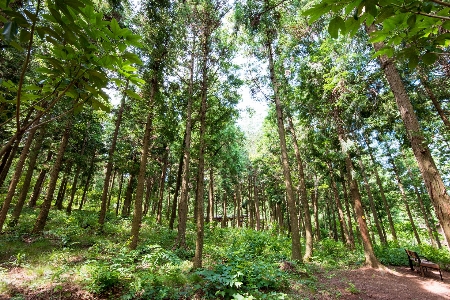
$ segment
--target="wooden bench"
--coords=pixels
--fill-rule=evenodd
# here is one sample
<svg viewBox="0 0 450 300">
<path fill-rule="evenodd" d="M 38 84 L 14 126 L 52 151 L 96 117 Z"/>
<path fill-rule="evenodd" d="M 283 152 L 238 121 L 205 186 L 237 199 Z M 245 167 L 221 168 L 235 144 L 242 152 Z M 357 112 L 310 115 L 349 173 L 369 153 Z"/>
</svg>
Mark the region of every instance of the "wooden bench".
<svg viewBox="0 0 450 300">
<path fill-rule="evenodd" d="M 421 258 L 416 252 L 409 250 L 405 249 L 406 252 L 408 256 L 409 265 L 412 271 L 413 269 L 414 271 L 414 265 L 418 267 L 421 273 L 422 277 L 424 276 L 424 271 L 427 271 L 428 268 L 435 269 L 439 271 L 440 276 L 441 280 L 443 280 L 441 270 L 439 264 L 437 264 L 428 260 L 424 257 Z"/>
</svg>

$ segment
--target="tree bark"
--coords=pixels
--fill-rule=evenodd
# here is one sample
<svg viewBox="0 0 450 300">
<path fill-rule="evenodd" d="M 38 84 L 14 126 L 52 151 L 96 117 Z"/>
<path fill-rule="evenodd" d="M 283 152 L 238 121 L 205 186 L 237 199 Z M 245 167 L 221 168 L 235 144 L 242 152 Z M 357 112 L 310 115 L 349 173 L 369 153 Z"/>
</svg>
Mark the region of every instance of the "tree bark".
<svg viewBox="0 0 450 300">
<path fill-rule="evenodd" d="M 417 229 L 414 222 L 406 196 L 406 194 L 404 190 L 403 185 L 400 178 L 398 170 L 390 153 L 388 152 L 389 157 L 389 161 L 391 164 L 397 183 L 399 189 L 401 193 L 401 196 L 405 206 L 410 223 L 416 240 L 418 244 L 421 244 L 421 241 L 417 231 Z"/>
<path fill-rule="evenodd" d="M 180 156 L 178 167 L 177 177 L 175 191 L 171 209 L 171 214 L 169 222 L 169 226 L 170 230 L 173 230 L 175 221 L 178 204 L 178 198 L 180 190 L 181 184 L 182 171 L 183 169 L 184 158 L 183 151 Z M 185 144 L 186 134 L 184 134 L 183 145 Z"/>
<path fill-rule="evenodd" d="M 382 244 L 386 244 L 386 240 L 384 238 L 383 231 L 379 221 L 379 218 L 377 210 L 375 204 L 374 200 L 369 183 L 369 182 L 365 173 L 364 165 L 363 164 L 360 158 L 359 160 L 359 164 L 361 169 L 361 173 L 366 191 L 369 201 L 370 208 L 372 213 L 375 224 L 380 241 Z"/>
<path fill-rule="evenodd" d="M 162 223 L 162 209 L 163 199 L 165 187 L 165 181 L 168 165 L 169 148 L 165 146 L 166 150 L 163 160 L 163 164 L 162 168 L 161 173 L 159 188 L 159 197 L 157 213 L 157 223 L 160 224 Z"/>
<path fill-rule="evenodd" d="M 37 129 L 37 127 L 29 132 L 27 140 L 22 150 L 21 154 L 17 163 L 13 177 L 10 183 L 6 197 L 3 203 L 2 208 L 0 212 L 0 232 L 2 232 L 4 223 L 6 219 L 8 211 L 10 207 L 11 202 L 16 190 L 17 185 L 19 182 L 25 162 L 32 144 L 33 139 Z M 36 121 L 39 122 L 39 120 Z"/>
<path fill-rule="evenodd" d="M 297 167 L 299 176 L 299 184 L 298 188 L 299 192 L 301 206 L 303 210 L 304 214 L 305 232 L 305 252 L 303 258 L 305 261 L 309 261 L 312 255 L 313 251 L 313 231 L 311 221 L 311 215 L 308 201 L 307 200 L 307 193 L 305 181 L 305 177 L 302 158 L 300 154 L 297 137 L 291 115 L 288 115 L 288 119 L 289 127 L 291 133 L 295 155 L 297 163 Z"/>
<path fill-rule="evenodd" d="M 42 126 L 36 139 L 32 149 L 28 157 L 28 167 L 19 196 L 17 203 L 13 211 L 11 219 L 11 223 L 14 227 L 17 224 L 20 216 L 27 196 L 29 191 L 32 177 L 39 153 L 42 149 L 42 146 L 46 132 L 46 126 Z"/>
<path fill-rule="evenodd" d="M 443 229 L 447 241 L 450 241 L 450 197 L 447 193 L 446 188 L 433 159 L 427 143 L 421 129 L 416 115 L 398 71 L 395 66 L 393 61 L 384 56 L 380 56 L 379 58 L 384 70 L 385 75 L 393 93 L 403 121 L 407 134 L 409 140 L 425 184 L 439 220 Z M 374 43 L 374 47 L 376 51 L 380 50 L 384 45 L 383 43 Z M 376 30 L 375 26 L 371 25 L 367 30 L 369 34 Z"/>
<path fill-rule="evenodd" d="M 289 164 L 287 150 L 285 135 L 284 121 L 281 102 L 278 91 L 278 83 L 275 75 L 272 45 L 272 40 L 269 32 L 267 35 L 267 52 L 269 63 L 270 78 L 274 94 L 277 117 L 278 132 L 281 151 L 282 159 L 282 165 L 286 190 L 292 238 L 292 254 L 291 258 L 294 260 L 302 261 L 301 248 L 297 212 L 295 201 Z"/>
<path fill-rule="evenodd" d="M 116 117 L 115 127 L 108 154 L 108 161 L 106 167 L 106 171 L 105 178 L 103 186 L 101 201 L 101 207 L 98 222 L 101 228 L 105 221 L 105 219 L 107 208 L 108 188 L 110 184 L 110 179 L 112 171 L 113 163 L 113 157 L 117 143 L 117 139 L 121 123 L 123 113 L 125 105 L 126 93 L 124 92 L 128 89 L 129 81 L 128 79 L 122 96 L 121 103 L 120 107 L 117 113 L 117 119 Z"/>
<path fill-rule="evenodd" d="M 395 228 L 391 213 L 391 211 L 386 198 L 381 180 L 379 176 L 377 167 L 377 163 L 372 152 L 372 150 L 369 145 L 369 141 L 366 135 L 364 134 L 363 133 L 364 140 L 368 148 L 368 152 L 372 162 L 374 168 L 374 172 L 376 177 L 376 181 L 380 192 L 384 207 L 387 215 L 390 228 L 394 243 L 395 242 L 397 242 L 397 237 Z"/>
<path fill-rule="evenodd" d="M 38 199 L 41 192 L 44 181 L 48 171 L 48 169 L 47 165 L 50 161 L 52 159 L 53 153 L 51 149 L 49 149 L 46 160 L 45 161 L 42 165 L 43 165 L 34 186 L 28 205 L 30 208 L 34 208 L 36 206 L 37 202 Z"/>
<path fill-rule="evenodd" d="M 51 205 L 51 204 L 56 186 L 58 177 L 60 170 L 63 158 L 68 142 L 72 126 L 72 120 L 68 118 L 66 125 L 59 148 L 55 162 L 53 166 L 52 171 L 50 175 L 50 181 L 47 190 L 46 198 L 42 204 L 39 215 L 35 223 L 32 231 L 34 234 L 41 233 L 45 226 Z"/>
</svg>

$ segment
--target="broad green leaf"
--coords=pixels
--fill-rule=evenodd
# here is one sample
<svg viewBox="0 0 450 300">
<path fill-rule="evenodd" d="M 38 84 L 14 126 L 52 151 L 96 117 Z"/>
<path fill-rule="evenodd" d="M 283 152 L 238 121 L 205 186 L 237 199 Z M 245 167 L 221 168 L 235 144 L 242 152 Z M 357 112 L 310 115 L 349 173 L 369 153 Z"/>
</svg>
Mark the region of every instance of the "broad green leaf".
<svg viewBox="0 0 450 300">
<path fill-rule="evenodd" d="M 417 15 L 413 14 L 407 19 L 407 23 L 409 27 L 414 27 L 416 22 L 417 17 L 415 16 Z"/>
<path fill-rule="evenodd" d="M 136 99 L 137 100 L 141 100 L 141 96 L 135 92 L 131 90 L 127 89 L 125 92 L 126 94 L 132 98 Z"/>
<path fill-rule="evenodd" d="M 331 37 L 333 38 L 337 38 L 339 33 L 339 29 L 341 29 L 341 31 L 345 31 L 345 23 L 343 19 L 341 17 L 337 16 L 331 20 L 329 24 L 328 31 L 329 32 Z"/>
<path fill-rule="evenodd" d="M 450 21 L 445 21 L 442 25 L 442 27 L 448 30 L 450 30 Z"/>
<path fill-rule="evenodd" d="M 309 24 L 311 24 L 315 21 L 317 20 L 323 15 L 329 12 L 331 8 L 327 3 L 321 3 L 317 5 L 316 5 L 309 9 L 304 12 L 303 11 L 303 15 L 308 16 L 310 17 L 309 22 Z"/>
<path fill-rule="evenodd" d="M 111 31 L 114 35 L 114 37 L 118 37 L 116 36 L 120 35 L 120 27 L 118 23 L 115 18 L 113 18 L 110 23 L 110 27 Z"/>
<path fill-rule="evenodd" d="M 388 18 L 394 15 L 395 14 L 395 10 L 393 6 L 384 6 L 380 11 L 380 12 L 375 21 L 377 22 L 375 23 L 381 23 Z"/>
<path fill-rule="evenodd" d="M 24 50 L 21 45 L 17 43 L 17 42 L 13 40 L 14 41 L 10 41 L 10 45 L 14 47 L 16 49 L 20 51 L 24 51 Z"/>
<path fill-rule="evenodd" d="M 385 41 L 389 35 L 390 34 L 382 31 L 376 31 L 372 33 L 371 34 L 369 41 L 372 43 L 375 43 L 383 41 Z"/>
<path fill-rule="evenodd" d="M 25 43 L 29 41 L 31 37 L 31 33 L 26 29 L 24 29 L 26 28 L 22 29 L 20 33 L 19 40 L 21 43 Z"/>
<path fill-rule="evenodd" d="M 436 54 L 428 52 L 429 53 L 426 53 L 421 57 L 423 62 L 428 65 L 430 65 L 434 63 L 437 59 L 438 58 Z"/>
<path fill-rule="evenodd" d="M 134 63 L 138 65 L 142 65 L 142 62 L 138 55 L 135 54 L 130 52 L 126 52 L 122 55 L 123 59 L 124 59 L 131 63 Z"/>
<path fill-rule="evenodd" d="M 419 59 L 417 55 L 415 54 L 414 54 L 408 57 L 408 67 L 411 69 L 415 69 L 419 62 Z"/>
<path fill-rule="evenodd" d="M 392 47 L 385 46 L 374 54 L 373 57 L 374 58 L 385 55 L 388 57 L 392 57 L 394 55 L 394 51 Z"/>
<path fill-rule="evenodd" d="M 4 26 L 2 34 L 5 41 L 9 43 L 10 42 L 14 39 L 17 34 L 18 30 L 18 27 L 16 22 L 12 21 L 13 22 L 7 22 Z"/>
</svg>

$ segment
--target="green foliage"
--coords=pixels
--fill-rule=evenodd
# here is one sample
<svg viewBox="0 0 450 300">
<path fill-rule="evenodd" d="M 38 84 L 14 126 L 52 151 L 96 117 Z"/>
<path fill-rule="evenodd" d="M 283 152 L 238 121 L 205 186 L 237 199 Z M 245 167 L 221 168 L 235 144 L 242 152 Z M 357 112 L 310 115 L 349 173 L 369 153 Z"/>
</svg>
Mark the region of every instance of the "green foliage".
<svg viewBox="0 0 450 300">
<path fill-rule="evenodd" d="M 364 260 L 363 254 L 361 248 L 351 251 L 340 241 L 336 241 L 332 239 L 327 238 L 316 242 L 315 247 L 314 256 L 312 257 L 313 261 L 319 263 L 324 267 L 339 267 L 353 265 L 360 265 Z"/>
</svg>

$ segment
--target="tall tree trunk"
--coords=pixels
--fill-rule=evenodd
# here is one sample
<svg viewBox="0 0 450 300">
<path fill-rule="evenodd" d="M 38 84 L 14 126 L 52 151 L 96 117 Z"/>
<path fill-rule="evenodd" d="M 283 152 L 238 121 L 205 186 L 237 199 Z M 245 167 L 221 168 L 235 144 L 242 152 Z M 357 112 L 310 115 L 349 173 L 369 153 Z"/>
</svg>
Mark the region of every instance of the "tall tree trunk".
<svg viewBox="0 0 450 300">
<path fill-rule="evenodd" d="M 80 203 L 79 204 L 78 210 L 81 211 L 86 201 L 87 193 L 88 190 L 91 183 L 91 179 L 94 173 L 95 160 L 96 156 L 96 151 L 94 151 L 92 156 L 89 168 L 87 177 L 83 190 L 83 192 Z"/>
<path fill-rule="evenodd" d="M 313 206 L 315 227 L 316 235 L 316 239 L 319 240 L 321 239 L 320 229 L 319 218 L 319 214 L 318 203 L 319 193 L 318 189 L 319 179 L 317 175 L 315 175 L 314 180 L 314 189 L 312 193 L 311 194 L 311 198 Z"/>
<path fill-rule="evenodd" d="M 121 178 L 119 184 L 119 189 L 117 197 L 116 207 L 115 212 L 116 217 L 118 216 L 120 205 L 121 194 L 122 190 L 124 175 L 124 173 L 121 173 Z"/>
<path fill-rule="evenodd" d="M 128 217 L 130 213 L 130 209 L 134 187 L 133 188 L 135 178 L 135 174 L 133 173 L 131 173 L 129 179 L 126 191 L 124 202 L 122 208 L 121 216 L 124 217 Z"/>
<path fill-rule="evenodd" d="M 420 74 L 420 80 L 427 94 L 441 119 L 445 126 L 448 132 L 449 130 L 450 132 L 450 122 L 445 114 L 443 109 L 435 95 L 432 90 L 426 78 L 423 74 Z"/>
<path fill-rule="evenodd" d="M 165 180 L 168 166 L 169 148 L 165 146 L 166 150 L 163 160 L 163 164 L 162 169 L 159 188 L 159 197 L 157 215 L 157 223 L 161 225 L 162 219 L 162 209 L 163 199 L 165 187 Z"/>
<path fill-rule="evenodd" d="M 114 170 L 110 187 L 109 188 L 108 198 L 107 203 L 107 213 L 110 209 L 111 200 L 112 196 L 112 192 L 115 184 L 115 179 L 117 174 L 117 170 L 118 169 Z"/>
<path fill-rule="evenodd" d="M 364 166 L 361 160 L 362 159 L 359 159 L 359 163 L 361 171 L 361 176 L 362 174 L 364 184 L 369 201 L 370 208 L 373 216 L 374 221 L 380 241 L 382 244 L 386 244 L 386 240 L 384 238 L 383 232 L 380 224 L 377 210 L 375 204 L 374 200 L 369 183 L 369 182 L 366 175 Z"/>
<path fill-rule="evenodd" d="M 223 214 L 221 224 L 221 228 L 223 228 L 227 227 L 228 220 L 227 217 L 227 194 L 225 190 L 224 189 L 223 194 L 222 208 Z"/>
<path fill-rule="evenodd" d="M 39 215 L 34 225 L 32 232 L 36 234 L 42 232 L 45 226 L 51 205 L 51 204 L 56 186 L 58 177 L 60 170 L 63 158 L 68 142 L 72 126 L 72 120 L 68 118 L 66 125 L 59 148 L 56 159 L 51 172 L 49 185 L 48 185 L 46 197 L 43 203 L 42 203 Z"/>
<path fill-rule="evenodd" d="M 178 198 L 180 190 L 181 184 L 182 172 L 183 168 L 184 158 L 183 152 L 181 152 L 178 168 L 176 184 L 173 202 L 172 203 L 171 214 L 169 222 L 169 226 L 170 230 L 173 230 L 176 216 L 176 213 L 178 205 Z M 184 134 L 183 145 L 185 144 L 186 136 L 186 134 Z"/>
<path fill-rule="evenodd" d="M 125 105 L 126 93 L 129 84 L 129 80 L 127 79 L 126 85 L 122 96 L 120 108 L 117 112 L 117 116 L 115 124 L 115 127 L 108 154 L 108 161 L 106 167 L 106 171 L 105 178 L 103 186 L 101 201 L 101 206 L 98 223 L 102 227 L 105 221 L 106 212 L 107 208 L 108 188 L 110 184 L 110 179 L 112 171 L 113 163 L 113 157 L 117 143 L 117 139 L 122 119 L 122 117 Z"/>
<path fill-rule="evenodd" d="M 256 230 L 259 231 L 261 230 L 260 217 L 260 212 L 259 208 L 260 204 L 259 197 L 259 191 L 257 183 L 257 176 L 255 172 L 254 181 L 254 204 L 255 214 L 256 226 Z"/>
<path fill-rule="evenodd" d="M 431 200 L 433 204 L 438 218 L 442 226 L 447 241 L 450 242 L 450 197 L 447 193 L 446 188 L 436 166 L 423 133 L 421 129 L 416 115 L 398 71 L 395 66 L 393 61 L 384 55 L 379 57 L 381 63 L 387 80 L 395 97 L 396 102 L 406 129 L 407 135 L 409 140 Z M 375 50 L 378 51 L 385 45 L 381 43 L 374 43 Z M 370 34 L 376 30 L 375 26 L 371 25 L 367 30 Z"/>
<path fill-rule="evenodd" d="M 72 163 L 73 162 L 69 161 L 67 163 L 66 170 L 64 173 L 64 175 L 59 188 L 57 198 L 54 205 L 58 210 L 62 210 L 63 208 L 63 202 L 67 188 L 67 185 L 69 180 L 70 174 L 72 167 Z"/>
<path fill-rule="evenodd" d="M 236 197 L 237 207 L 237 216 L 236 214 L 237 220 L 237 227 L 242 227 L 242 219 L 241 221 L 242 215 L 242 195 L 241 191 L 242 187 L 240 182 L 238 182 L 237 185 Z"/>
<path fill-rule="evenodd" d="M 353 177 L 353 165 L 347 147 L 346 149 L 347 141 L 347 137 L 340 118 L 339 112 L 337 107 L 334 107 L 333 112 L 333 116 L 338 134 L 338 138 L 341 146 L 342 151 L 345 155 L 345 159 L 347 175 L 350 187 L 350 194 L 354 204 L 354 208 L 364 249 L 365 261 L 367 265 L 373 268 L 378 268 L 380 264 L 375 256 L 370 236 L 369 230 L 366 223 L 363 207 L 361 202 L 361 198 L 358 186 L 356 181 Z"/>
<path fill-rule="evenodd" d="M 305 252 L 303 258 L 305 261 L 309 261 L 311 257 L 313 250 L 313 233 L 311 221 L 311 215 L 307 198 L 307 193 L 305 181 L 305 177 L 302 158 L 300 154 L 297 137 L 291 115 L 288 115 L 288 119 L 289 127 L 291 133 L 295 155 L 297 163 L 297 167 L 299 176 L 299 184 L 298 188 L 299 192 L 301 206 L 303 210 L 304 214 L 304 219 L 305 227 L 304 225 L 305 233 Z"/>
<path fill-rule="evenodd" d="M 29 134 L 18 161 L 16 165 L 15 171 L 12 179 L 10 183 L 6 197 L 3 203 L 2 208 L 0 212 L 0 232 L 2 232 L 3 226 L 7 216 L 8 211 L 10 207 L 11 202 L 16 190 L 17 185 L 21 177 L 23 168 L 34 138 L 37 128 L 35 127 L 34 129 L 30 130 Z M 37 119 L 37 124 L 39 121 Z"/>
<path fill-rule="evenodd" d="M 369 141 L 367 135 L 363 134 L 363 137 L 365 142 L 368 149 L 368 152 L 372 162 L 374 168 L 374 172 L 376 177 L 376 181 L 380 192 L 383 203 L 384 208 L 387 215 L 391 232 L 394 242 L 397 242 L 397 237 L 395 228 L 391 213 L 391 211 L 386 198 L 381 180 L 378 173 L 377 163 L 372 152 Z"/>
<path fill-rule="evenodd" d="M 393 159 L 389 152 L 388 153 L 389 157 L 389 161 L 391 164 L 397 183 L 399 189 L 401 193 L 401 196 L 405 206 L 410 223 L 411 224 L 414 235 L 418 244 L 422 244 L 416 228 L 408 202 L 399 174 L 397 167 L 395 164 Z"/>
<path fill-rule="evenodd" d="M 190 74 L 188 92 L 188 99 L 186 111 L 186 118 L 185 141 L 183 148 L 183 166 L 180 199 L 178 210 L 178 233 L 176 243 L 178 247 L 186 248 L 186 227 L 188 211 L 189 180 L 190 160 L 191 135 L 192 125 L 192 107 L 194 99 L 193 98 L 194 73 L 195 55 L 195 34 L 193 37 L 191 52 L 191 58 L 189 70 Z"/>
<path fill-rule="evenodd" d="M 144 209 L 143 214 L 144 216 L 148 214 L 148 210 L 149 210 L 152 192 L 154 184 L 154 178 L 152 177 L 148 177 L 146 181 L 146 193 L 145 198 Z"/>
<path fill-rule="evenodd" d="M 47 164 L 50 163 L 51 158 L 52 160 L 53 153 L 51 149 L 49 149 L 46 160 L 45 161 L 42 165 L 44 167 L 42 167 L 34 186 L 28 205 L 30 208 L 34 208 L 36 205 L 38 199 L 41 192 L 44 181 L 47 174 L 48 170 Z"/>
<path fill-rule="evenodd" d="M 42 146 L 46 132 L 46 126 L 41 126 L 38 137 L 36 138 L 32 149 L 28 157 L 28 167 L 19 196 L 17 203 L 13 211 L 11 219 L 11 223 L 14 227 L 17 224 L 30 187 L 32 177 L 39 153 L 42 149 Z M 1 232 L 1 226 L 0 229 Z"/>
<path fill-rule="evenodd" d="M 354 246 L 351 241 L 349 233 L 345 220 L 342 204 L 340 200 L 339 194 L 336 183 L 334 179 L 334 176 L 332 166 L 330 162 L 327 163 L 328 166 L 328 170 L 330 175 L 331 186 L 333 191 L 335 202 L 338 212 L 339 220 L 342 228 L 342 232 L 344 237 L 344 241 L 349 248 L 353 248 Z"/>
<path fill-rule="evenodd" d="M 196 203 L 196 227 L 197 231 L 195 255 L 193 261 L 193 269 L 202 268 L 202 258 L 204 234 L 204 179 L 205 157 L 205 142 L 206 122 L 207 104 L 208 82 L 208 66 L 210 51 L 211 36 L 213 28 L 212 20 L 206 15 L 206 22 L 203 26 L 202 41 L 201 40 L 202 50 L 202 54 L 201 73 L 202 77 L 201 88 L 201 102 L 199 116 L 200 120 L 199 137 L 199 147 L 198 162 L 196 195 L 195 199 Z"/>
<path fill-rule="evenodd" d="M 9 147 L 7 153 L 4 154 L 5 157 L 7 155 L 7 158 L 7 159 L 0 174 L 0 188 L 2 187 L 5 182 L 6 179 L 13 160 L 18 150 L 22 136 L 21 137 L 17 139 L 15 143 Z M 8 155 L 7 154 L 9 151 Z"/>
<path fill-rule="evenodd" d="M 209 175 L 209 185 L 208 204 L 208 210 L 209 222 L 211 223 L 213 222 L 214 212 L 214 170 L 212 165 L 211 164 Z"/>
<path fill-rule="evenodd" d="M 284 121 L 281 102 L 278 91 L 278 82 L 275 75 L 272 45 L 272 38 L 270 37 L 270 33 L 267 33 L 267 53 L 269 61 L 269 66 L 270 78 L 274 94 L 277 117 L 278 132 L 282 158 L 282 165 L 286 190 L 292 238 L 292 259 L 300 261 L 302 260 L 300 239 L 297 212 L 294 195 L 290 170 L 287 152 L 287 148 L 286 144 L 285 135 Z"/>
</svg>

